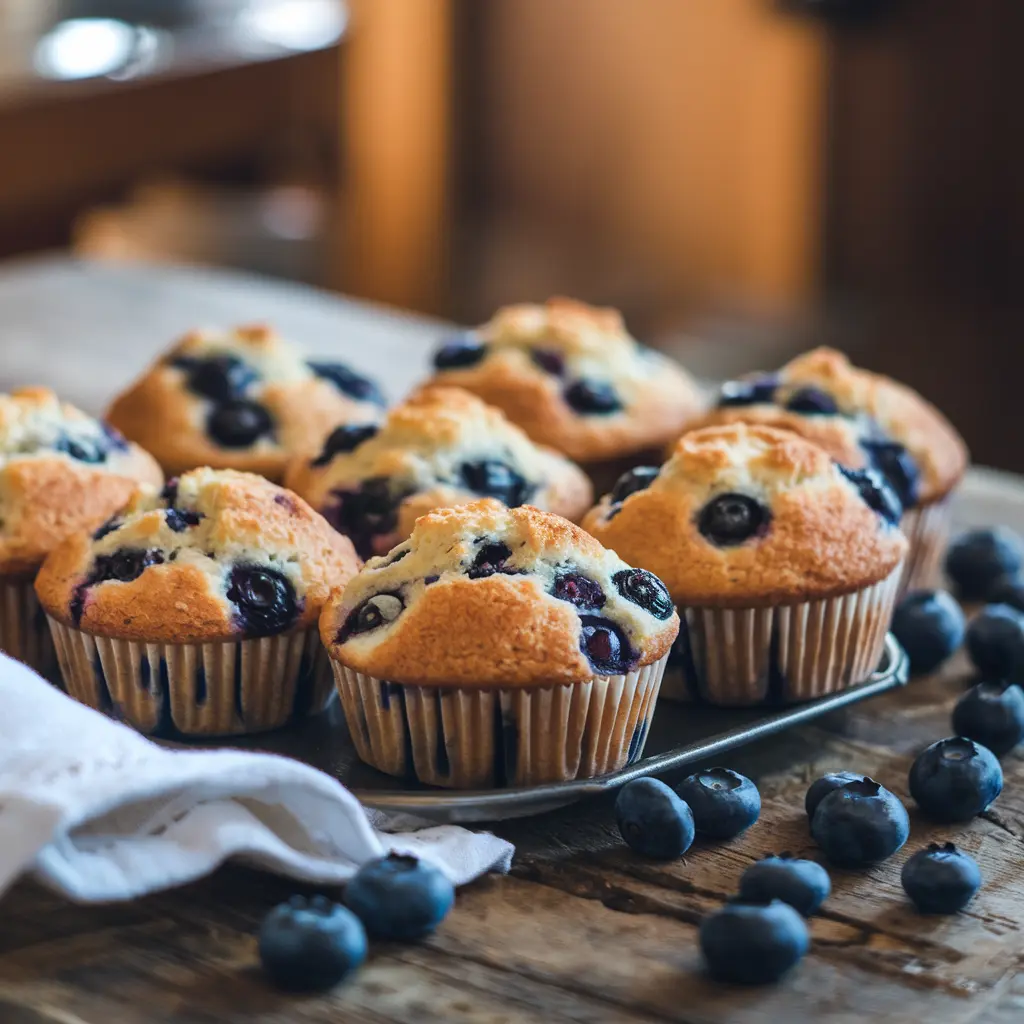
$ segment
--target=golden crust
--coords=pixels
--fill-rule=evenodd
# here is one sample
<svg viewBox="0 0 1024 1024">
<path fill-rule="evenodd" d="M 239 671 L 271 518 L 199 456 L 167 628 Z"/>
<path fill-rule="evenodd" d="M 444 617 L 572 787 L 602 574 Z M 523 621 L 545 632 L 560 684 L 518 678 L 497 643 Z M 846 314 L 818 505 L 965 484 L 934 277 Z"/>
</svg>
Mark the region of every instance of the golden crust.
<svg viewBox="0 0 1024 1024">
<path fill-rule="evenodd" d="M 298 496 L 255 475 L 204 468 L 183 475 L 178 482 L 173 508 L 198 514 L 198 523 L 177 531 L 167 521 L 168 499 L 140 493 L 111 530 L 98 539 L 84 532 L 69 539 L 46 559 L 35 584 L 41 604 L 51 616 L 93 634 L 126 639 L 184 643 L 235 639 L 244 632 L 236 622 L 236 608 L 226 596 L 227 575 L 235 564 L 271 567 L 290 580 L 301 610 L 289 629 L 306 627 L 316 620 L 331 590 L 343 586 L 361 565 L 347 538 L 340 536 Z M 158 552 L 163 562 L 149 566 L 132 582 L 110 580 L 88 585 L 89 573 L 97 558 L 128 550 Z M 76 621 L 76 602 L 82 610 Z"/>
<path fill-rule="evenodd" d="M 388 558 L 374 559 L 326 604 L 320 623 L 321 636 L 332 657 L 350 667 L 380 679 L 411 685 L 446 687 L 537 687 L 588 681 L 596 672 L 580 648 L 581 613 L 571 604 L 549 593 L 557 572 L 576 571 L 599 584 L 606 599 L 596 613 L 617 625 L 638 657 L 637 664 L 647 665 L 666 655 L 679 629 L 676 614 L 664 621 L 620 595 L 611 577 L 629 567 L 578 527 L 561 518 L 528 506 L 510 510 L 487 498 L 455 509 L 436 510 L 418 519 L 410 539 Z M 338 638 L 351 613 L 373 597 L 400 594 L 403 608 L 396 618 L 366 633 Z M 504 544 L 511 552 L 505 564 L 510 571 L 473 579 L 465 573 L 484 545 Z"/>
<path fill-rule="evenodd" d="M 642 349 L 626 331 L 619 313 L 556 297 L 543 305 L 505 306 L 478 333 L 488 347 L 488 356 L 475 366 L 438 371 L 436 381 L 465 388 L 501 410 L 536 442 L 549 445 L 582 463 L 611 459 L 648 447 L 664 445 L 698 414 L 704 405 L 698 388 L 681 367 L 658 353 Z M 536 365 L 530 354 L 537 349 L 558 351 L 566 363 L 565 381 L 586 378 L 611 384 L 624 405 L 621 411 L 602 415 L 580 415 L 567 404 L 562 394 L 566 382 Z"/>
<path fill-rule="evenodd" d="M 582 526 L 622 557 L 659 575 L 680 606 L 743 607 L 800 603 L 860 590 L 887 577 L 904 558 L 908 543 L 897 528 L 885 525 L 822 449 L 790 432 L 741 423 L 702 429 L 682 436 L 672 457 L 649 488 L 628 496 L 614 515 L 607 495 L 585 518 Z M 768 532 L 739 545 L 720 548 L 705 538 L 697 528 L 698 513 L 710 499 L 726 492 L 752 496 L 770 506 L 772 518 Z"/>
</svg>

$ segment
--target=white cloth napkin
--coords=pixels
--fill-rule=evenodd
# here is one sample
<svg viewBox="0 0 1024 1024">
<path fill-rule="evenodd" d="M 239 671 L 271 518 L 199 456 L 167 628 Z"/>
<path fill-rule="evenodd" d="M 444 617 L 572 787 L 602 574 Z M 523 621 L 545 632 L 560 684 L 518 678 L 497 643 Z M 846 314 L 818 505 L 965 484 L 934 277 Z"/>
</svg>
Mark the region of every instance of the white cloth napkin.
<svg viewBox="0 0 1024 1024">
<path fill-rule="evenodd" d="M 0 894 L 25 872 L 33 872 L 42 882 L 80 902 L 127 899 L 194 880 L 231 858 L 312 883 L 335 884 L 347 880 L 361 864 L 391 850 L 409 852 L 438 866 L 457 885 L 490 870 L 507 871 L 514 847 L 495 836 L 452 826 L 435 826 L 412 832 L 389 833 L 387 819 L 372 811 L 372 819 L 348 790 L 324 773 L 285 757 L 233 750 L 167 750 L 57 691 L 25 666 L 0 653 Z"/>
</svg>

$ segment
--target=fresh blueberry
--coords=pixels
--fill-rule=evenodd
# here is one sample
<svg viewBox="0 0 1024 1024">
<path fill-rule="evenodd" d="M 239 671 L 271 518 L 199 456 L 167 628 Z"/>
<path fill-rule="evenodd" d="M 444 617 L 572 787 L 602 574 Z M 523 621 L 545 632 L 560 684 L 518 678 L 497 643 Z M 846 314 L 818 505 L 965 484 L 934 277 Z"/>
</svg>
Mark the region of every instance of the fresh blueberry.
<svg viewBox="0 0 1024 1024">
<path fill-rule="evenodd" d="M 910 508 L 916 505 L 919 497 L 920 474 L 916 462 L 904 446 L 900 443 L 889 440 L 867 439 L 861 442 L 862 448 L 866 451 L 871 465 L 881 473 L 896 493 L 904 509 Z"/>
<path fill-rule="evenodd" d="M 960 698 L 955 707 L 952 716 L 952 725 L 956 734 L 974 740 L 990 750 L 998 757 L 1008 753 L 1024 740 L 1024 692 L 1019 685 L 983 682 L 976 685 Z"/>
<path fill-rule="evenodd" d="M 1020 576 L 1002 576 L 994 583 L 989 591 L 988 600 L 994 604 L 1004 604 L 1024 613 L 1024 579 Z"/>
<path fill-rule="evenodd" d="M 336 455 L 353 451 L 365 441 L 375 436 L 379 429 L 377 424 L 342 424 L 333 430 L 326 440 L 320 454 L 310 463 L 315 467 L 320 467 L 328 464 Z"/>
<path fill-rule="evenodd" d="M 320 895 L 309 899 L 297 896 L 271 910 L 264 920 L 259 933 L 258 948 L 262 968 L 275 986 L 288 991 L 324 991 L 336 985 L 361 966 L 367 955 L 367 939 L 365 929 L 356 915 L 344 907 Z"/>
<path fill-rule="evenodd" d="M 830 877 L 824 867 L 814 861 L 803 859 L 795 859 L 786 854 L 779 856 L 770 855 L 760 860 L 746 870 L 740 879 L 739 896 L 744 902 L 761 903 L 777 899 L 790 905 L 806 918 L 813 915 L 831 892 Z"/>
<path fill-rule="evenodd" d="M 741 833 L 757 821 L 761 810 L 760 794 L 752 781 L 744 776 L 724 768 L 717 767 L 691 775 L 676 787 L 676 792 L 692 809 L 697 833 L 716 839 L 729 839 Z"/>
<path fill-rule="evenodd" d="M 89 464 L 101 464 L 107 460 L 110 447 L 105 436 L 88 436 L 70 437 L 62 434 L 55 443 L 54 447 L 55 451 L 65 453 L 77 461 Z"/>
<path fill-rule="evenodd" d="M 206 430 L 209 435 L 218 445 L 227 448 L 248 448 L 261 438 L 273 434 L 274 422 L 268 411 L 261 405 L 252 401 L 240 399 L 226 401 L 212 408 L 207 418 Z"/>
<path fill-rule="evenodd" d="M 266 636 L 283 632 L 293 624 L 298 615 L 299 607 L 294 588 L 290 580 L 278 571 L 269 567 L 249 564 L 241 564 L 233 567 L 229 574 L 226 596 L 235 606 L 240 627 L 248 637 Z"/>
<path fill-rule="evenodd" d="M 990 605 L 983 609 L 969 624 L 966 631 L 966 647 L 971 660 L 984 678 L 1024 683 L 1024 614 L 1006 605 Z"/>
<path fill-rule="evenodd" d="M 1024 543 L 1016 532 L 1003 526 L 993 528 L 970 530 L 955 537 L 949 546 L 945 563 L 945 572 L 954 583 L 958 596 L 967 601 L 988 600 L 989 588 L 1004 576 L 1017 576 L 1024 565 Z"/>
<path fill-rule="evenodd" d="M 241 398 L 245 392 L 259 377 L 254 369 L 236 356 L 228 355 L 221 355 L 194 361 L 187 371 L 186 385 L 192 392 L 218 402 Z"/>
<path fill-rule="evenodd" d="M 344 902 L 359 918 L 370 935 L 378 939 L 405 941 L 418 939 L 432 933 L 453 907 L 455 894 L 453 885 L 438 869 L 413 856 L 393 853 L 363 865 L 345 887 Z"/>
<path fill-rule="evenodd" d="M 932 672 L 956 651 L 965 639 L 965 619 L 960 606 L 950 594 L 944 591 L 925 590 L 910 593 L 898 604 L 892 620 L 891 630 L 908 655 L 912 671 L 917 675 Z"/>
<path fill-rule="evenodd" d="M 486 346 L 479 341 L 473 332 L 465 332 L 442 344 L 434 356 L 434 365 L 436 370 L 443 370 L 460 368 L 472 366 L 482 361 L 487 351 Z"/>
<path fill-rule="evenodd" d="M 376 382 L 354 371 L 343 363 L 336 362 L 310 361 L 307 365 L 317 377 L 327 380 L 345 395 L 358 401 L 367 402 L 382 407 L 386 406 L 386 399 Z"/>
<path fill-rule="evenodd" d="M 612 504 L 619 504 L 632 494 L 648 488 L 659 475 L 659 468 L 647 466 L 640 466 L 629 470 L 620 476 L 616 482 L 610 494 L 610 500 Z"/>
<path fill-rule="evenodd" d="M 765 905 L 734 901 L 704 920 L 700 928 L 700 945 L 709 973 L 714 980 L 734 984 L 768 984 L 776 981 L 799 962 L 808 951 L 810 939 L 805 921 L 794 908 L 777 899 Z"/>
<path fill-rule="evenodd" d="M 695 832 L 693 815 L 688 805 L 666 784 L 654 778 L 640 778 L 630 782 L 621 789 L 615 801 L 615 814 L 621 837 L 634 852 L 653 859 L 669 860 L 681 857 L 691 847 Z"/>
<path fill-rule="evenodd" d="M 554 376 L 561 377 L 565 369 L 565 359 L 560 351 L 548 349 L 534 349 L 531 353 L 531 357 L 534 363 L 546 372 Z"/>
<path fill-rule="evenodd" d="M 924 814 L 936 821 L 946 823 L 967 821 L 988 808 L 1003 789 L 1003 774 L 997 758 L 989 749 L 967 737 L 953 737 L 937 741 L 921 752 L 914 761 L 909 774 L 910 793 Z"/>
<path fill-rule="evenodd" d="M 811 824 L 812 836 L 832 863 L 844 867 L 862 867 L 885 860 L 901 848 L 909 836 L 909 817 L 903 804 L 896 796 L 871 779 L 850 782 L 826 795 L 815 810 Z"/>
<path fill-rule="evenodd" d="M 614 574 L 612 579 L 620 595 L 627 600 L 641 607 L 659 620 L 667 620 L 673 615 L 674 605 L 667 589 L 660 579 L 652 573 L 643 569 L 636 568 L 621 570 Z"/>
<path fill-rule="evenodd" d="M 565 400 L 572 409 L 581 414 L 606 415 L 621 411 L 622 402 L 612 385 L 604 381 L 581 379 L 568 386 L 564 393 Z"/>
<path fill-rule="evenodd" d="M 350 613 L 337 638 L 337 643 L 343 643 L 351 636 L 367 632 L 394 621 L 401 613 L 405 604 L 397 593 L 385 593 L 371 597 Z"/>
<path fill-rule="evenodd" d="M 516 574 L 516 570 L 506 567 L 507 560 L 511 557 L 511 549 L 502 543 L 489 543 L 482 546 L 475 557 L 473 562 L 466 574 L 472 579 L 486 578 L 495 574 Z"/>
<path fill-rule="evenodd" d="M 459 474 L 466 488 L 476 494 L 497 499 L 509 507 L 517 507 L 529 500 L 535 488 L 526 481 L 524 477 L 502 461 L 493 459 L 462 463 Z"/>
<path fill-rule="evenodd" d="M 838 406 L 834 398 L 823 390 L 813 387 L 803 387 L 795 390 L 787 400 L 785 407 L 788 411 L 804 415 L 834 415 L 838 413 Z"/>
<path fill-rule="evenodd" d="M 721 389 L 718 402 L 719 407 L 733 407 L 772 403 L 778 384 L 778 378 L 773 375 L 762 375 L 751 378 L 726 382 Z"/>
<path fill-rule="evenodd" d="M 891 525 L 898 525 L 903 513 L 903 508 L 896 493 L 886 480 L 876 469 L 852 469 L 837 465 L 840 472 L 857 490 L 862 500 L 886 522 Z"/>
<path fill-rule="evenodd" d="M 982 885 L 982 875 L 975 860 L 961 851 L 951 842 L 941 844 L 933 843 L 916 853 L 905 862 L 901 874 L 901 879 L 904 890 L 920 912 L 928 914 L 952 914 L 964 909 Z"/>
<path fill-rule="evenodd" d="M 697 523 L 699 532 L 713 544 L 722 547 L 739 545 L 753 537 L 763 535 L 768 529 L 771 519 L 771 511 L 754 498 L 739 493 L 724 493 L 710 500 L 699 513 Z"/>
<path fill-rule="evenodd" d="M 580 615 L 581 629 L 580 644 L 583 652 L 588 658 L 594 671 L 601 675 L 618 675 L 628 673 L 635 665 L 638 657 L 631 647 L 627 638 L 618 626 L 606 619 L 592 615 Z"/>
<path fill-rule="evenodd" d="M 851 782 L 859 782 L 870 781 L 862 774 L 844 771 L 836 773 L 829 773 L 819 778 L 808 788 L 805 798 L 805 809 L 808 819 L 812 820 L 817 807 L 825 797 L 834 790 L 841 788 Z"/>
<path fill-rule="evenodd" d="M 552 586 L 552 593 L 554 597 L 566 601 L 580 609 L 590 610 L 599 609 L 604 605 L 606 598 L 601 586 L 595 581 L 578 573 L 568 572 L 556 576 Z"/>
<path fill-rule="evenodd" d="M 365 480 L 354 490 L 339 489 L 332 492 L 332 497 L 321 511 L 327 520 L 340 532 L 348 536 L 361 557 L 367 558 L 374 554 L 374 540 L 377 536 L 392 533 L 396 528 L 398 521 L 398 510 L 407 493 L 403 491 L 393 493 L 393 486 L 389 477 L 372 477 Z"/>
</svg>

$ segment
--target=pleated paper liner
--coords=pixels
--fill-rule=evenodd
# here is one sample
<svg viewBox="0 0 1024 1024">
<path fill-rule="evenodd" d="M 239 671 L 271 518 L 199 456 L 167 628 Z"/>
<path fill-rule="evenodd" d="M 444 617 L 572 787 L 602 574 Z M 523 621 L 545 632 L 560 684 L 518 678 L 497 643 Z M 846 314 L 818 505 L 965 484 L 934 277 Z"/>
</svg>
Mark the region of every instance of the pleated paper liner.
<svg viewBox="0 0 1024 1024">
<path fill-rule="evenodd" d="M 166 739 L 244 735 L 276 729 L 305 716 L 323 711 L 335 696 L 317 627 L 281 635 L 225 642 L 194 644 L 148 643 L 94 636 L 50 618 L 49 622 L 67 692 L 82 703 L 114 715 L 144 733 Z"/>
<path fill-rule="evenodd" d="M 575 685 L 490 690 L 404 686 L 368 676 L 331 661 L 352 739 L 360 759 L 387 774 L 432 785 L 456 788 L 488 788 L 531 785 L 593 777 L 622 768 L 640 757 L 645 742 L 668 656 L 625 675 L 599 676 Z"/>
<path fill-rule="evenodd" d="M 951 531 L 952 519 L 951 499 L 947 497 L 939 501 L 906 511 L 901 521 L 901 528 L 910 542 L 910 549 L 905 563 L 904 574 L 900 590 L 901 595 L 912 590 L 932 588 L 937 585 L 941 577 L 942 564 Z"/>
<path fill-rule="evenodd" d="M 54 681 L 60 679 L 53 643 L 45 614 L 39 604 L 34 589 L 32 575 L 0 580 L 0 650 L 27 665 L 46 678 Z"/>
<path fill-rule="evenodd" d="M 879 665 L 903 573 L 900 565 L 887 578 L 865 589 L 838 597 L 779 607 L 728 609 L 701 607 L 680 608 L 681 628 L 661 694 L 667 700 L 702 700 L 715 705 L 733 707 L 804 702 L 851 687 L 868 679 Z"/>
</svg>

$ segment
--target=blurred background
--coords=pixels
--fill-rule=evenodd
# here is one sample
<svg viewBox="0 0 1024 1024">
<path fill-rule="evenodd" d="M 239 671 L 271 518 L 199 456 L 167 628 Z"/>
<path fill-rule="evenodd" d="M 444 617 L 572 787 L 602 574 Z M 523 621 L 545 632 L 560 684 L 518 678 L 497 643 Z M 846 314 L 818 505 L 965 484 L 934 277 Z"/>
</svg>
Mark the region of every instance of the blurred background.
<svg viewBox="0 0 1024 1024">
<path fill-rule="evenodd" d="M 466 322 L 482 321 L 500 303 L 565 294 L 621 307 L 635 333 L 709 377 L 774 365 L 814 343 L 837 343 L 860 363 L 907 380 L 946 410 L 968 438 L 978 461 L 1024 471 L 1024 454 L 1013 414 L 1024 367 L 1024 199 L 1020 155 L 1024 5 L 1018 0 L 132 0 L 0 0 L 0 259 L 60 248 L 106 260 L 188 263 L 241 268 Z"/>
</svg>

